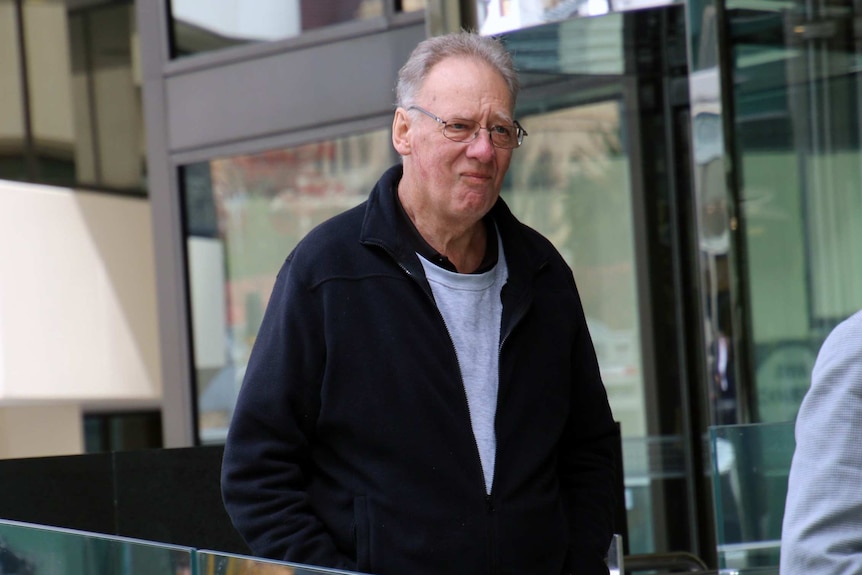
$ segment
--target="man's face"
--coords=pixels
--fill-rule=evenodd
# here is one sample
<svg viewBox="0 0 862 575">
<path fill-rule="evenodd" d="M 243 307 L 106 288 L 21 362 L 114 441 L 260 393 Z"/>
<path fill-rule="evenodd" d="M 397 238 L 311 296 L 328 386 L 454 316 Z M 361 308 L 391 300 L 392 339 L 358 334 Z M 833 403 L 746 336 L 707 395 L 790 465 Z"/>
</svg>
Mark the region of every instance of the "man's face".
<svg viewBox="0 0 862 575">
<path fill-rule="evenodd" d="M 488 131 L 481 129 L 476 139 L 468 143 L 451 141 L 443 136 L 441 126 L 425 114 L 398 109 L 393 126 L 393 141 L 404 162 L 404 178 L 401 185 L 407 186 L 413 209 L 441 223 L 472 223 L 482 218 L 497 201 L 513 150 L 496 148 L 491 143 Z M 444 120 L 463 119 L 475 120 L 485 127 L 493 125 L 512 124 L 512 104 L 506 83 L 499 73 L 483 62 L 473 59 L 450 58 L 440 62 L 432 68 L 418 94 L 415 104 Z"/>
</svg>

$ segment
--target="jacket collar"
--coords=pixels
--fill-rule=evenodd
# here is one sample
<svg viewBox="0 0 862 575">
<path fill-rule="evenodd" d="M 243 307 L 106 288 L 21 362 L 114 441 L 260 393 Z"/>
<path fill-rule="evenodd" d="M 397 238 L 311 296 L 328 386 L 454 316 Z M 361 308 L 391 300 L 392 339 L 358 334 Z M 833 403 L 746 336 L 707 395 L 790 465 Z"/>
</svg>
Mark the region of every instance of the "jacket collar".
<svg viewBox="0 0 862 575">
<path fill-rule="evenodd" d="M 410 272 L 421 271 L 421 265 L 411 247 L 410 240 L 402 231 L 402 225 L 398 211 L 397 187 L 403 174 L 403 168 L 401 164 L 396 164 L 385 172 L 378 181 L 367 200 L 364 218 L 360 234 L 360 242 L 366 245 L 376 245 L 387 251 L 396 261 Z"/>
</svg>

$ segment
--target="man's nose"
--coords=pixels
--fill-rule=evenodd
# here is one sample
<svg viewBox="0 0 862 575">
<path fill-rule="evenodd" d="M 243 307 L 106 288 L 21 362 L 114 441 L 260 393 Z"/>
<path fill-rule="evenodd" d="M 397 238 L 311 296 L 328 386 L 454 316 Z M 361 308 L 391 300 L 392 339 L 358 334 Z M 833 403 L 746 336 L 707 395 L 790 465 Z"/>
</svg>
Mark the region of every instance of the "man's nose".
<svg viewBox="0 0 862 575">
<path fill-rule="evenodd" d="M 488 161 L 494 157 L 495 149 L 491 141 L 490 132 L 486 129 L 480 128 L 476 136 L 468 145 L 468 156 L 475 157 L 484 161 Z"/>
</svg>

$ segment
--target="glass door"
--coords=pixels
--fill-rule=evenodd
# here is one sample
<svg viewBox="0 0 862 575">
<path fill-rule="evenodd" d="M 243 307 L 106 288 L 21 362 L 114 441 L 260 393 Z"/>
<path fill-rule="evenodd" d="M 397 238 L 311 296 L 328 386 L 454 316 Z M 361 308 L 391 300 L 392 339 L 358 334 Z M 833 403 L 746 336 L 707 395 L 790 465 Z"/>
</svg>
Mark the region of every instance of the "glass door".
<svg viewBox="0 0 862 575">
<path fill-rule="evenodd" d="M 515 55 L 524 86 L 517 114 L 530 134 L 525 145 L 514 154 L 504 196 L 516 215 L 551 239 L 574 270 L 612 407 L 622 429 L 628 554 L 673 551 L 710 552 L 702 545 L 697 525 L 713 523 L 700 515 L 701 442 L 691 440 L 702 426 L 691 419 L 692 407 L 688 381 L 702 381 L 691 372 L 698 363 L 697 324 L 696 290 L 692 278 L 693 263 L 684 246 L 692 245 L 690 173 L 687 69 L 683 7 L 668 7 L 576 19 L 513 32 L 505 40 Z"/>
<path fill-rule="evenodd" d="M 733 89 L 735 148 L 739 177 L 751 317 L 751 350 L 754 385 L 753 420 L 761 422 L 792 421 L 808 386 L 815 357 L 826 336 L 836 325 L 862 307 L 862 105 L 862 43 L 859 36 L 860 8 L 859 3 L 731 0 L 726 7 Z"/>
</svg>

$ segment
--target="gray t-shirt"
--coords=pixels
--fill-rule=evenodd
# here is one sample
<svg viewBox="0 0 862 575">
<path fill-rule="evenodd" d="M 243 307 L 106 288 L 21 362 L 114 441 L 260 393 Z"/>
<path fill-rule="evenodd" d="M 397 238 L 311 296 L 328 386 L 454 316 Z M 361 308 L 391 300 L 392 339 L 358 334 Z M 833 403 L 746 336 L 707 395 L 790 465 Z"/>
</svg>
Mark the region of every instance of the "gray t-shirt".
<svg viewBox="0 0 862 575">
<path fill-rule="evenodd" d="M 477 444 L 485 480 L 486 492 L 490 494 L 493 482 L 496 441 L 494 424 L 499 380 L 499 349 L 502 309 L 500 293 L 508 277 L 508 273 L 501 242 L 498 237 L 498 262 L 492 269 L 480 274 L 464 274 L 452 272 L 434 264 L 419 255 L 438 307 L 442 315 L 455 348 L 466 393 L 473 431 Z"/>
</svg>

